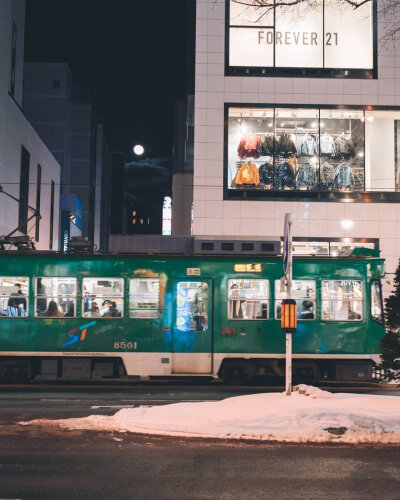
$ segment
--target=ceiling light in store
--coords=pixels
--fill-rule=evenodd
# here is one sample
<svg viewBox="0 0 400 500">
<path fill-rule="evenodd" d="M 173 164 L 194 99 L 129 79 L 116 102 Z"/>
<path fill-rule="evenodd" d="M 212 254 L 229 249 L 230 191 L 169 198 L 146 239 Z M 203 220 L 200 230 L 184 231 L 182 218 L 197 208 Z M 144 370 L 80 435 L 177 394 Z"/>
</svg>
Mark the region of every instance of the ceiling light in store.
<svg viewBox="0 0 400 500">
<path fill-rule="evenodd" d="M 335 257 L 339 254 L 338 253 L 336 250 L 332 250 L 331 255 Z"/>
<path fill-rule="evenodd" d="M 294 134 L 293 135 L 292 133 L 291 138 L 294 142 L 296 139 L 296 135 Z"/>
<path fill-rule="evenodd" d="M 247 131 L 247 127 L 246 125 L 242 123 L 240 127 L 241 132 L 245 132 Z"/>
<path fill-rule="evenodd" d="M 354 222 L 351 220 L 342 220 L 340 224 L 343 229 L 348 230 L 352 229 L 354 225 Z"/>
<path fill-rule="evenodd" d="M 318 127 L 317 126 L 317 123 L 316 122 L 312 122 L 311 126 L 314 128 Z"/>
<path fill-rule="evenodd" d="M 281 127 L 284 127 L 286 125 L 283 123 L 281 123 Z"/>
<path fill-rule="evenodd" d="M 363 152 L 359 152 L 358 155 L 360 157 L 364 157 L 364 153 Z"/>
<path fill-rule="evenodd" d="M 370 115 L 367 117 L 367 121 L 372 122 L 374 119 L 374 117 Z"/>
<path fill-rule="evenodd" d="M 273 125 L 271 121 L 268 125 L 269 127 L 273 127 L 271 126 Z"/>
<path fill-rule="evenodd" d="M 322 129 L 325 125 L 325 123 L 323 122 L 322 123 L 321 121 L 320 126 Z"/>
</svg>

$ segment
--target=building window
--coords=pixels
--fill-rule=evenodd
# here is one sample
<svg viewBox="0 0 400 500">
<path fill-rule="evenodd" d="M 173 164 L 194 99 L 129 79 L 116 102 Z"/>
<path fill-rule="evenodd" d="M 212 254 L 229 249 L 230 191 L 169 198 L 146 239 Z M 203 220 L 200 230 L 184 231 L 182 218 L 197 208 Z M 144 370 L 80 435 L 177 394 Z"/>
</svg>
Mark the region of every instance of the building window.
<svg viewBox="0 0 400 500">
<path fill-rule="evenodd" d="M 37 176 L 36 197 L 36 212 L 35 233 L 35 241 L 39 242 L 40 232 L 40 214 L 41 192 L 41 173 L 42 169 L 40 165 L 38 165 L 37 170 Z"/>
<path fill-rule="evenodd" d="M 88 317 L 116 319 L 121 318 L 123 314 L 124 281 L 123 278 L 83 278 L 82 284 L 83 290 L 82 304 L 83 316 Z"/>
<path fill-rule="evenodd" d="M 13 98 L 14 96 L 15 90 L 15 86 L 16 58 L 16 54 L 17 32 L 17 27 L 15 22 L 14 21 L 12 26 L 11 55 L 11 60 L 10 83 L 10 94 Z"/>
<path fill-rule="evenodd" d="M 264 107 L 246 107 L 227 105 L 228 120 L 226 154 L 226 185 L 228 192 L 245 191 L 267 198 L 271 192 L 280 193 L 284 196 L 290 191 L 305 193 L 337 192 L 348 193 L 371 191 L 381 191 L 393 192 L 400 189 L 400 173 L 397 143 L 399 111 L 351 109 Z"/>
<path fill-rule="evenodd" d="M 376 48 L 374 42 L 374 30 L 376 30 L 376 1 L 362 2 L 356 6 L 334 0 L 318 0 L 314 2 L 302 2 L 284 3 L 274 6 L 274 2 L 254 2 L 254 6 L 249 6 L 247 2 L 240 2 L 233 0 L 226 0 L 226 34 L 227 38 L 226 65 L 226 73 L 232 75 L 266 75 L 301 76 L 354 77 L 367 78 L 376 77 Z"/>
<path fill-rule="evenodd" d="M 28 204 L 29 194 L 29 181 L 30 159 L 30 154 L 24 146 L 22 146 L 21 151 L 21 163 L 20 180 L 19 203 L 19 231 L 27 235 Z"/>
<path fill-rule="evenodd" d="M 206 331 L 208 328 L 208 284 L 204 282 L 191 281 L 177 283 L 176 316 L 176 329 L 183 332 L 194 331 Z"/>
<path fill-rule="evenodd" d="M 327 321 L 361 321 L 363 318 L 363 299 L 362 282 L 359 280 L 322 280 L 322 320 Z"/>
<path fill-rule="evenodd" d="M 26 317 L 28 313 L 29 278 L 25 277 L 0 277 L 0 317 Z"/>
<path fill-rule="evenodd" d="M 159 278 L 132 278 L 130 281 L 129 306 L 129 314 L 130 318 L 139 318 L 143 319 L 150 318 L 158 318 L 159 314 Z"/>
<path fill-rule="evenodd" d="M 54 181 L 51 181 L 51 190 L 50 211 L 50 232 L 49 245 L 49 249 L 52 250 L 53 248 L 53 242 L 54 222 L 54 205 L 55 189 L 55 185 Z"/>
<path fill-rule="evenodd" d="M 238 278 L 228 280 L 228 319 L 257 320 L 268 319 L 269 301 L 269 284 L 268 280 L 256 279 L 244 279 Z"/>
<path fill-rule="evenodd" d="M 72 277 L 39 277 L 35 279 L 36 284 L 35 289 L 35 317 L 48 318 L 75 317 L 76 311 L 75 307 L 76 299 L 77 279 Z"/>
<path fill-rule="evenodd" d="M 291 298 L 296 299 L 297 309 L 297 318 L 300 320 L 312 320 L 316 319 L 316 303 L 315 299 L 316 295 L 316 282 L 312 280 L 292 280 Z M 275 319 L 281 319 L 281 304 L 282 300 L 287 298 L 286 291 L 281 291 L 281 280 L 275 280 Z"/>
</svg>

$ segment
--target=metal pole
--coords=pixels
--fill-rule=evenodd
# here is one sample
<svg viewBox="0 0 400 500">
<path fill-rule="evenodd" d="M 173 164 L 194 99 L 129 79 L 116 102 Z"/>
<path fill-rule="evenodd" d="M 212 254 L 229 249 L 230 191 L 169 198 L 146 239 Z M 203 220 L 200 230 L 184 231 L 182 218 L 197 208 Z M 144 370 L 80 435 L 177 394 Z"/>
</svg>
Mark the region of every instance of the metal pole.
<svg viewBox="0 0 400 500">
<path fill-rule="evenodd" d="M 290 213 L 286 214 L 288 229 L 288 255 L 287 278 L 287 298 L 291 300 L 292 276 L 292 229 L 293 215 Z M 290 397 L 292 390 L 292 334 L 287 332 L 286 337 L 286 395 Z"/>
</svg>

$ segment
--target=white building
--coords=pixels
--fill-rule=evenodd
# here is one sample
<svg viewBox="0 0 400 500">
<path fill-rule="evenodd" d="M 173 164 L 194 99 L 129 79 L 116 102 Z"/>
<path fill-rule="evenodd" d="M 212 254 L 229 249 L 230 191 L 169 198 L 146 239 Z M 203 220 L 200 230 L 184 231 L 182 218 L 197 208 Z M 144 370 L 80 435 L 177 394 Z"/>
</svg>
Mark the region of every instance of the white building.
<svg viewBox="0 0 400 500">
<path fill-rule="evenodd" d="M 393 273 L 400 259 L 400 38 L 376 45 L 393 25 L 377 15 L 381 6 L 372 0 L 356 10 L 344 2 L 325 0 L 311 11 L 306 1 L 286 11 L 267 12 L 249 8 L 232 0 L 197 0 L 196 25 L 194 186 L 194 235 L 199 236 L 234 236 L 244 239 L 282 237 L 284 213 L 294 213 L 294 236 L 303 240 L 297 244 L 312 252 L 322 253 L 330 243 L 332 253 L 339 252 L 341 246 L 363 244 L 379 247 L 386 260 L 388 273 Z"/>
<path fill-rule="evenodd" d="M 0 192 L 0 235 L 7 235 L 20 225 L 21 231 L 14 234 L 28 234 L 32 237 L 37 249 L 58 249 L 59 203 L 60 179 L 60 166 L 21 111 L 22 101 L 24 44 L 25 12 L 25 0 L 1 0 L 0 5 L 0 175 L 0 184 L 6 192 L 19 199 L 19 204 Z M 34 218 L 26 224 L 27 219 L 34 213 L 29 207 L 31 207 L 40 213 L 42 219 Z"/>
</svg>

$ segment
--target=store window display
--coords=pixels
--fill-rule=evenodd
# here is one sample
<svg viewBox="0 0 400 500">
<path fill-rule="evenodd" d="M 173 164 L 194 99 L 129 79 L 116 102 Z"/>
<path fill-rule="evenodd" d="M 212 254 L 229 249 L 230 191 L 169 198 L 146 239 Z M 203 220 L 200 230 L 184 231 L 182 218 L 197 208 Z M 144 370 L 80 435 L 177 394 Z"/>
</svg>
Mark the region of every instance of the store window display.
<svg viewBox="0 0 400 500">
<path fill-rule="evenodd" d="M 391 191 L 400 190 L 399 129 L 400 111 L 349 109 L 262 107 L 243 107 L 230 105 L 228 109 L 227 152 L 227 190 L 288 191 L 327 191 L 344 192 L 371 191 Z"/>
</svg>

